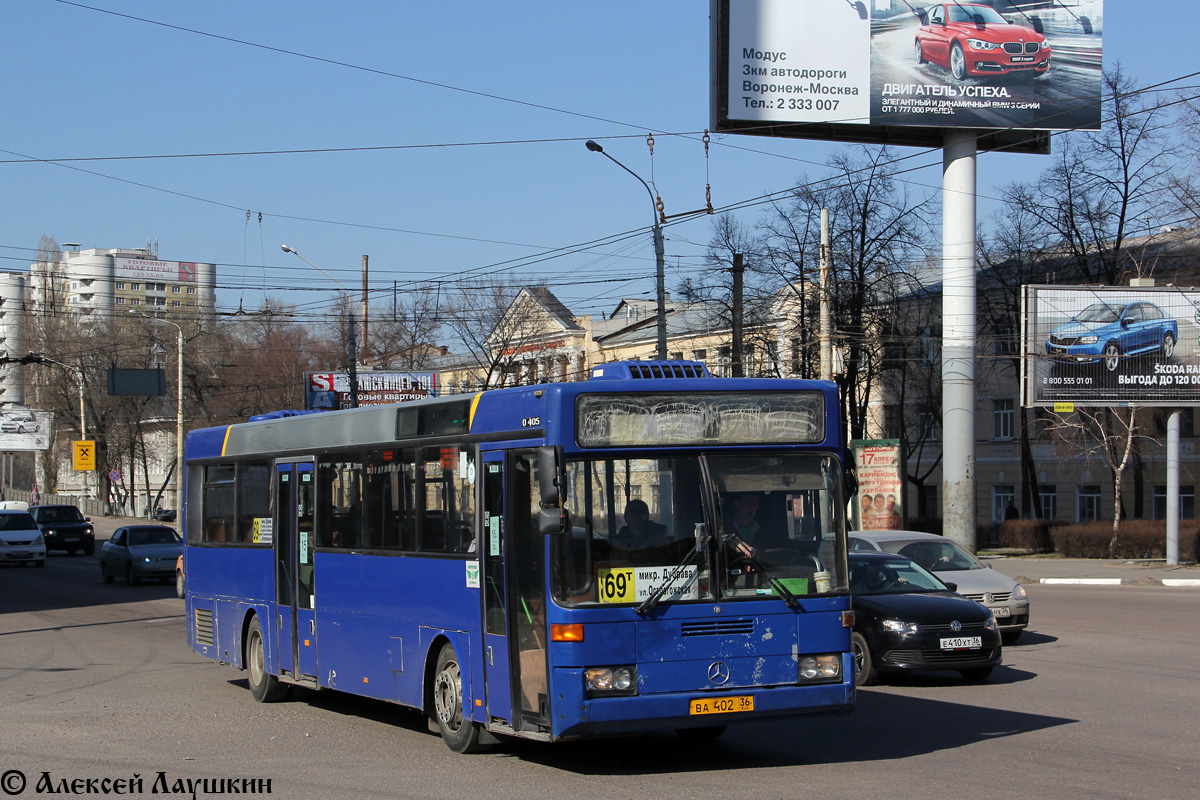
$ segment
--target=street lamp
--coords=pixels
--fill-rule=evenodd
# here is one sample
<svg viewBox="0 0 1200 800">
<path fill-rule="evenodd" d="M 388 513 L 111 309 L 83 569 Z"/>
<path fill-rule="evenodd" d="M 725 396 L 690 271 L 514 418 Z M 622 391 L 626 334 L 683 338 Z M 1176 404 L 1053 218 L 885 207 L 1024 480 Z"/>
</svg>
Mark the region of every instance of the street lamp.
<svg viewBox="0 0 1200 800">
<path fill-rule="evenodd" d="M 650 196 L 654 221 L 652 230 L 656 261 L 657 301 L 657 359 L 667 360 L 666 329 L 664 247 L 662 229 L 654 194 L 648 185 L 642 178 L 616 159 L 604 151 L 600 144 L 592 140 L 588 140 L 585 145 L 589 151 L 600 153 L 634 177 L 645 187 Z"/>
<path fill-rule="evenodd" d="M 84 374 L 81 367 L 77 367 L 49 358 L 34 351 L 29 351 L 29 355 L 40 362 L 54 364 L 67 370 L 77 380 L 79 388 L 80 428 L 80 441 L 87 441 L 84 393 Z M 84 471 L 82 477 L 84 497 L 90 497 L 86 471 Z"/>
<path fill-rule="evenodd" d="M 342 282 L 303 256 L 295 249 L 285 244 L 281 244 L 282 251 L 295 255 L 306 263 L 332 280 L 339 286 L 348 293 L 351 291 Z"/>
<path fill-rule="evenodd" d="M 351 407 L 358 408 L 357 360 L 358 360 L 355 338 L 355 323 L 354 316 L 351 312 L 348 316 L 348 323 L 347 327 L 348 339 L 349 380 L 351 395 Z M 347 303 L 349 300 L 350 290 L 336 278 L 300 254 L 296 249 L 285 244 L 281 244 L 281 249 L 285 252 L 293 254 L 332 280 L 347 292 Z M 366 347 L 365 335 L 366 329 L 366 280 L 364 271 L 364 339 L 363 346 Z"/>
<path fill-rule="evenodd" d="M 183 498 L 184 442 L 183 384 L 184 334 L 181 325 L 167 319 L 143 314 L 137 310 L 131 309 L 129 313 L 135 315 L 152 322 L 158 322 L 170 325 L 176 328 L 178 332 L 177 376 L 177 407 L 176 462 L 174 480 L 175 506 L 176 519 L 181 519 Z"/>
</svg>

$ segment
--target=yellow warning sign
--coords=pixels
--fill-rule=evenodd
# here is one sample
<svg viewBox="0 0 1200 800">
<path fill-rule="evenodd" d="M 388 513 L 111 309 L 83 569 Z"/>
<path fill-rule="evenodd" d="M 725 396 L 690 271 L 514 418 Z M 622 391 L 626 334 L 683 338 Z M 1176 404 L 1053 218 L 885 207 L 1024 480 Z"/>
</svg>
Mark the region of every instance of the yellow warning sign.
<svg viewBox="0 0 1200 800">
<path fill-rule="evenodd" d="M 75 471 L 96 471 L 96 453 L 94 441 L 73 441 L 73 466 Z"/>
</svg>

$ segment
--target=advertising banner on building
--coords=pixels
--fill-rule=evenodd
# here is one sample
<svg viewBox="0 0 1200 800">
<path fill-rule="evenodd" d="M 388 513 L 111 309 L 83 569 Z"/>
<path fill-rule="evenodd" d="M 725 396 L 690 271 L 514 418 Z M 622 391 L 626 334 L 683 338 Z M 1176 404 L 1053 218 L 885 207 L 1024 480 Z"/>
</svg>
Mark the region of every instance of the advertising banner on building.
<svg viewBox="0 0 1200 800">
<path fill-rule="evenodd" d="M 432 372 L 397 372 L 378 371 L 357 373 L 358 406 L 383 405 L 437 396 L 437 374 Z M 339 409 L 352 407 L 349 375 L 345 372 L 311 372 L 306 375 L 306 409 Z"/>
<path fill-rule="evenodd" d="M 1070 412 L 1069 405 L 1200 406 L 1200 291 L 1172 288 L 1026 286 L 1023 298 L 1023 405 L 1048 406 Z"/>
<path fill-rule="evenodd" d="M 0 451 L 28 451 L 49 449 L 52 430 L 53 413 L 26 409 L 0 409 Z"/>
<path fill-rule="evenodd" d="M 197 264 L 193 262 L 162 261 L 148 258 L 115 257 L 114 262 L 114 279 L 123 281 L 138 280 L 153 282 L 158 281 L 176 283 L 196 283 Z"/>
<path fill-rule="evenodd" d="M 924 128 L 938 147 L 945 128 L 1049 130 L 1100 129 L 1103 3 L 1098 0 L 1072 0 L 1022 5 L 994 0 L 971 3 L 913 3 L 899 0 L 713 0 L 713 121 L 716 130 L 854 141 L 890 140 L 887 129 Z M 852 129 L 875 126 L 873 133 Z"/>
<path fill-rule="evenodd" d="M 906 464 L 903 443 L 899 440 L 855 440 L 850 443 L 855 461 L 858 482 L 857 493 L 853 500 L 852 523 L 855 530 L 899 530 L 905 528 Z"/>
</svg>

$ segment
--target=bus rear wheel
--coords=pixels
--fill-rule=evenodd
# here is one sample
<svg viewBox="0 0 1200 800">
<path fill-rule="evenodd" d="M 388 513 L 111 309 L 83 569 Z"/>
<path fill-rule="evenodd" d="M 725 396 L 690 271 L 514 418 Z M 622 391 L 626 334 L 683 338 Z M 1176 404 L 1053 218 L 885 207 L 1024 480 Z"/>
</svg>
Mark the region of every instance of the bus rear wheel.
<svg viewBox="0 0 1200 800">
<path fill-rule="evenodd" d="M 268 673 L 265 666 L 265 643 L 260 623 L 256 615 L 251 621 L 247 632 L 245 662 L 247 666 L 249 687 L 255 700 L 260 703 L 277 702 L 286 695 L 288 687 L 278 681 L 277 677 Z"/>
<path fill-rule="evenodd" d="M 454 752 L 464 754 L 482 751 L 479 726 L 465 717 L 461 669 L 453 646 L 448 643 L 441 648 L 436 663 L 432 688 L 435 720 L 446 745 Z"/>
</svg>

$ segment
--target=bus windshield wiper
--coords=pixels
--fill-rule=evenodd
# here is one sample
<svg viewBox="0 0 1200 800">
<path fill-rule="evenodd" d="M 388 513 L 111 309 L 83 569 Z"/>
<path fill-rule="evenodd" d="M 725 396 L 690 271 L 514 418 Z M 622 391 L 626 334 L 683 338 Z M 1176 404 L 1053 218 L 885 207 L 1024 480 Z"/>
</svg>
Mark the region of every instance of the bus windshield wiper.
<svg viewBox="0 0 1200 800">
<path fill-rule="evenodd" d="M 669 588 L 673 585 L 676 579 L 682 574 L 684 569 L 696 556 L 707 552 L 710 539 L 706 523 L 696 523 L 695 530 L 695 541 L 692 547 L 676 566 L 669 570 L 663 582 L 641 603 L 634 609 L 636 613 L 643 616 L 655 607 Z"/>
</svg>

